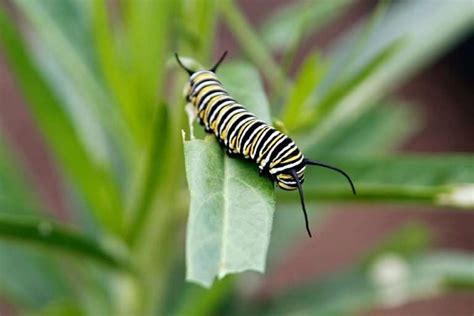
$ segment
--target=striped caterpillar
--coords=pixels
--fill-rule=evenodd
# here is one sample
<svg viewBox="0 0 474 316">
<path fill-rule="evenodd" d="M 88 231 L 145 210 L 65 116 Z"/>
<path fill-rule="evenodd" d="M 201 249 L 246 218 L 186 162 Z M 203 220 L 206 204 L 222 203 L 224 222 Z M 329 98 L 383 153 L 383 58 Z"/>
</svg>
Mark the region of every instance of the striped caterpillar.
<svg viewBox="0 0 474 316">
<path fill-rule="evenodd" d="M 261 175 L 266 175 L 280 187 L 285 190 L 294 190 L 298 189 L 307 231 L 311 238 L 302 185 L 304 181 L 304 173 L 307 165 L 314 165 L 330 169 L 340 173 L 349 181 L 352 191 L 356 193 L 355 188 L 348 174 L 338 168 L 313 160 L 305 158 L 303 154 L 291 138 L 260 120 L 230 96 L 223 87 L 216 74 L 217 69 L 224 59 L 227 53 L 226 51 L 213 67 L 208 70 L 192 71 L 183 64 L 176 52 L 175 56 L 178 63 L 190 76 L 185 88 L 186 101 L 192 104 L 196 111 L 198 122 L 204 126 L 206 132 L 214 134 L 218 141 L 225 149 L 227 154 L 231 157 L 242 157 L 251 160 L 257 164 Z"/>
</svg>

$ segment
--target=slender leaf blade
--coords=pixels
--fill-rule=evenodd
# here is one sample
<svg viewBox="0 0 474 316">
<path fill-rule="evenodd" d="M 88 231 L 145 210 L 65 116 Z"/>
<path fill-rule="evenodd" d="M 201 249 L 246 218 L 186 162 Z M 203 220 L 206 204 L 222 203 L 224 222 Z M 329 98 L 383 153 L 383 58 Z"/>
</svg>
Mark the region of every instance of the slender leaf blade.
<svg viewBox="0 0 474 316">
<path fill-rule="evenodd" d="M 364 113 L 350 124 L 343 125 L 335 129 L 315 146 L 305 150 L 305 157 L 328 161 L 333 157 L 365 157 L 384 153 L 395 149 L 402 144 L 410 136 L 417 131 L 420 125 L 419 116 L 414 106 L 393 100 L 388 100 L 378 105 L 370 106 L 370 110 Z"/>
<path fill-rule="evenodd" d="M 267 314 L 276 315 L 302 314 L 321 315 L 349 315 L 361 313 L 376 307 L 395 307 L 417 299 L 421 297 L 429 297 L 458 288 L 474 288 L 474 257 L 472 253 L 447 251 L 428 252 L 430 233 L 425 226 L 413 223 L 402 227 L 390 235 L 353 267 L 343 270 L 337 271 L 330 276 L 317 280 L 307 281 L 272 298 L 266 310 Z"/>
<path fill-rule="evenodd" d="M 462 286 L 474 287 L 474 258 L 472 254 L 446 251 L 444 252 L 437 252 L 405 259 L 395 253 L 388 255 L 381 256 L 365 269 L 357 268 L 339 272 L 338 274 L 313 283 L 308 283 L 276 297 L 269 304 L 266 315 L 279 315 L 308 314 L 321 316 L 358 314 L 375 307 L 395 307 L 420 298 L 430 297 L 450 291 L 456 281 L 462 279 L 466 281 Z M 387 276 L 390 268 L 391 277 Z"/>
<path fill-rule="evenodd" d="M 383 62 L 383 67 L 379 67 L 371 72 L 370 76 L 359 85 L 353 87 L 349 93 L 342 99 L 334 100 L 338 104 L 337 109 L 320 118 L 321 124 L 310 133 L 306 133 L 307 137 L 302 143 L 303 147 L 308 148 L 316 144 L 329 134 L 332 129 L 341 126 L 354 119 L 368 109 L 368 105 L 379 99 L 417 71 L 428 64 L 466 34 L 474 26 L 471 4 L 467 1 L 452 2 L 448 1 L 438 3 L 435 7 L 428 1 L 418 1 L 414 2 L 399 2 L 392 6 L 367 41 L 363 52 L 347 67 L 347 54 L 357 41 L 363 26 L 357 28 L 352 32 L 335 43 L 330 54 L 333 63 L 326 76 L 319 87 L 318 95 L 326 96 L 341 79 L 346 80 L 358 72 L 392 43 L 402 40 L 402 47 L 390 58 Z M 426 19 L 418 19 L 426 12 L 430 12 Z"/>
<path fill-rule="evenodd" d="M 262 38 L 265 43 L 274 50 L 284 50 L 293 46 L 295 41 L 301 36 L 300 33 L 305 33 L 302 35 L 307 36 L 321 28 L 327 23 L 331 21 L 346 8 L 350 2 L 346 0 L 324 1 L 311 0 L 309 1 L 297 1 L 278 10 L 265 22 L 261 29 Z"/>
<path fill-rule="evenodd" d="M 107 252 L 95 242 L 73 231 L 51 221 L 46 219 L 31 217 L 6 215 L 0 213 L 0 238 L 17 241 L 23 241 L 29 244 L 34 244 L 44 246 L 51 249 L 59 250 L 63 252 L 76 255 L 83 258 L 88 258 L 96 261 L 113 268 L 125 268 L 125 264 L 111 254 Z"/>
<path fill-rule="evenodd" d="M 318 170 L 318 177 L 307 175 L 305 182 L 305 192 L 308 200 L 316 199 L 361 201 L 409 202 L 427 203 L 437 205 L 445 205 L 462 208 L 474 209 L 474 157 L 467 155 L 440 155 L 436 157 L 425 155 L 398 156 L 371 158 L 353 158 L 349 161 L 338 161 L 333 158 L 334 163 L 346 171 L 352 178 L 357 190 L 357 195 L 352 195 L 349 185 L 343 177 L 331 171 Z"/>
<path fill-rule="evenodd" d="M 54 300 L 71 296 L 71 290 L 67 285 L 63 274 L 56 261 L 41 253 L 34 253 L 0 239 L 0 295 L 9 301 L 24 308 L 40 308 Z M 38 210 L 39 201 L 35 191 L 27 182 L 18 165 L 6 148 L 4 142 L 0 138 L 0 215 L 4 216 L 7 211 L 10 216 L 23 216 L 35 214 Z"/>
<path fill-rule="evenodd" d="M 80 139 L 73 124 L 55 94 L 36 67 L 29 55 L 20 35 L 7 17 L 0 10 L 0 41 L 4 48 L 12 69 L 24 94 L 28 104 L 31 108 L 40 128 L 66 172 L 72 181 L 79 189 L 91 206 L 97 218 L 108 228 L 113 231 L 120 230 L 120 218 L 117 214 L 118 207 L 116 202 L 120 199 L 115 185 L 108 170 L 104 170 L 93 158 Z"/>
</svg>

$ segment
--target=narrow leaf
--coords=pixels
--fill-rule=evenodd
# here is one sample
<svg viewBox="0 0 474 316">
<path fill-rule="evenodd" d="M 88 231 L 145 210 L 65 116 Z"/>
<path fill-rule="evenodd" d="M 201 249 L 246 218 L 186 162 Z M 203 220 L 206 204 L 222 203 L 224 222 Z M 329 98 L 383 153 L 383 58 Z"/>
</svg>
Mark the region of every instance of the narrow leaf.
<svg viewBox="0 0 474 316">
<path fill-rule="evenodd" d="M 372 102 L 361 103 L 359 98 L 366 97 L 367 94 L 372 93 L 377 89 L 377 78 L 376 73 L 382 72 L 386 63 L 393 57 L 403 44 L 401 41 L 396 41 L 387 46 L 354 74 L 349 79 L 334 87 L 323 99 L 316 102 L 311 111 L 301 125 L 301 127 L 312 127 L 302 145 L 304 147 L 308 147 L 308 144 L 313 144 L 322 139 L 343 122 L 347 125 L 347 122 L 355 119 L 368 109 L 369 106 L 375 104 Z"/>
<path fill-rule="evenodd" d="M 472 156 L 457 156 L 443 155 L 434 157 L 418 155 L 371 158 L 352 158 L 348 161 L 339 161 L 333 160 L 332 163 L 344 169 L 352 178 L 357 189 L 357 196 L 352 195 L 349 185 L 344 178 L 333 172 L 319 169 L 317 177 L 311 175 L 309 170 L 305 182 L 305 192 L 308 200 L 315 199 L 363 201 L 408 202 L 428 203 L 438 205 L 447 205 L 462 208 L 474 209 L 474 160 Z"/>
<path fill-rule="evenodd" d="M 0 214 L 0 238 L 18 241 L 22 241 L 28 244 L 33 244 L 75 255 L 87 259 L 91 259 L 113 268 L 124 268 L 126 264 L 107 252 L 95 242 L 86 238 L 78 233 L 72 231 L 45 219 L 30 217 L 24 217 Z"/>
<path fill-rule="evenodd" d="M 380 256 L 373 264 L 366 269 L 358 268 L 346 271 L 311 284 L 307 284 L 274 298 L 268 303 L 267 315 L 308 314 L 322 316 L 359 314 L 376 307 L 396 307 L 417 299 L 435 296 L 449 291 L 460 280 L 464 280 L 464 287 L 474 288 L 474 258 L 472 254 L 451 252 L 435 252 L 427 255 L 406 259 L 395 254 Z"/>
<path fill-rule="evenodd" d="M 287 101 L 283 108 L 282 119 L 285 125 L 285 127 L 291 130 L 298 126 L 302 119 L 306 114 L 307 110 L 305 108 L 308 106 L 307 101 L 317 87 L 326 70 L 326 64 L 317 52 L 308 57 L 303 64 L 300 69 Z"/>
<path fill-rule="evenodd" d="M 350 64 L 350 68 L 346 67 L 347 52 L 355 45 L 360 34 L 362 26 L 357 28 L 351 33 L 337 41 L 333 46 L 330 56 L 333 63 L 327 75 L 320 86 L 320 95 L 326 95 L 335 86 L 337 81 L 351 77 L 383 51 L 389 45 L 395 41 L 402 40 L 402 48 L 374 72 L 360 85 L 342 99 L 337 100 L 338 108 L 329 115 L 318 118 L 322 121 L 319 127 L 310 133 L 306 133 L 304 147 L 308 148 L 316 144 L 332 131 L 331 130 L 344 124 L 360 115 L 372 104 L 403 81 L 434 60 L 465 35 L 474 26 L 471 4 L 467 1 L 453 2 L 449 1 L 441 2 L 434 6 L 428 1 L 401 2 L 391 6 L 384 18 L 367 41 L 362 54 Z M 418 18 L 426 12 L 430 12 L 426 19 Z"/>
<path fill-rule="evenodd" d="M 252 28 L 242 13 L 239 7 L 234 0 L 225 0 L 219 2 L 222 13 L 225 19 L 224 20 L 232 31 L 239 42 L 243 50 L 249 57 L 255 65 L 257 65 L 267 79 L 274 92 L 280 93 L 286 86 L 287 80 L 283 72 L 273 59 L 271 55 L 267 50 L 265 46 L 254 32 Z"/>
<path fill-rule="evenodd" d="M 293 46 L 295 41 L 302 35 L 299 33 L 305 33 L 304 36 L 308 36 L 319 29 L 332 20 L 345 9 L 350 2 L 346 0 L 326 1 L 308 0 L 310 1 L 297 1 L 285 6 L 273 13 L 270 17 L 264 24 L 261 29 L 262 38 L 267 45 L 274 50 L 285 50 Z"/>
<path fill-rule="evenodd" d="M 411 135 L 419 128 L 420 123 L 418 118 L 418 114 L 414 106 L 397 101 L 389 100 L 373 106 L 350 124 L 343 125 L 335 129 L 315 146 L 305 150 L 305 156 L 311 158 L 326 161 L 332 157 L 364 157 L 375 155 L 393 150 L 402 144 Z"/>
<path fill-rule="evenodd" d="M 6 16 L 0 11 L 0 41 L 4 48 L 11 67 L 15 75 L 27 101 L 40 127 L 53 151 L 58 157 L 61 164 L 72 181 L 84 195 L 98 219 L 108 228 L 116 231 L 120 229 L 120 217 L 116 214 L 119 208 L 116 204 L 119 199 L 118 193 L 109 173 L 100 166 L 94 160 L 78 135 L 73 124 L 56 96 L 35 66 L 26 49 L 19 34 Z"/>
<path fill-rule="evenodd" d="M 56 261 L 40 252 L 34 253 L 0 239 L 0 295 L 16 305 L 26 308 L 41 308 L 53 300 L 71 296 L 71 291 L 66 284 L 66 280 Z M 6 148 L 4 143 L 0 138 L 0 210 L 8 210 L 16 215 L 31 215 L 38 211 L 39 200 L 37 198 L 35 190 L 28 184 L 18 165 Z"/>
<path fill-rule="evenodd" d="M 354 267 L 336 272 L 332 275 L 318 280 L 307 281 L 273 298 L 271 302 L 267 302 L 267 314 L 276 315 L 285 315 L 297 313 L 316 315 L 346 315 L 359 314 L 376 307 L 393 307 L 408 303 L 421 297 L 428 297 L 445 292 L 457 287 L 474 287 L 473 254 L 457 252 L 437 252 L 427 253 L 430 237 L 429 231 L 422 225 L 412 223 L 401 228 L 392 233 Z"/>
<path fill-rule="evenodd" d="M 213 137 L 209 136 L 204 140 L 195 139 L 190 141 L 185 141 L 185 157 L 187 178 L 191 196 L 191 207 L 188 221 L 186 249 L 187 279 L 208 287 L 212 284 L 215 277 L 221 278 L 228 274 L 247 270 L 264 271 L 266 255 L 269 242 L 274 208 L 273 184 L 269 179 L 259 176 L 257 166 L 249 161 L 228 158 Z M 224 65 L 221 74 L 223 84 L 236 99 L 261 118 L 269 122 L 268 105 L 260 80 L 252 67 L 245 64 Z"/>
</svg>

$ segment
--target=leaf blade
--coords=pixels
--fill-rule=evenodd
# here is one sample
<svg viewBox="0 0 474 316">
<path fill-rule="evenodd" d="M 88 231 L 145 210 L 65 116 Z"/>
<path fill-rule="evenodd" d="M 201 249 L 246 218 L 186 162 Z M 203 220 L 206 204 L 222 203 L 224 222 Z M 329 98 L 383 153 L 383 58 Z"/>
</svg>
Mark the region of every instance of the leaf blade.
<svg viewBox="0 0 474 316">
<path fill-rule="evenodd" d="M 274 196 L 273 183 L 268 179 L 259 176 L 257 168 L 252 162 L 241 159 L 232 159 L 226 156 L 213 137 L 208 137 L 204 140 L 195 139 L 184 142 L 186 172 L 191 198 L 191 203 L 187 229 L 186 252 L 187 280 L 193 281 L 207 287 L 211 285 L 215 277 L 221 278 L 228 274 L 250 270 L 263 272 L 269 242 L 274 209 Z M 234 97 L 261 118 L 268 122 L 270 118 L 267 101 L 257 73 L 249 65 L 236 63 L 225 65 L 222 69 L 221 76 L 224 85 Z"/>
<path fill-rule="evenodd" d="M 113 268 L 125 268 L 125 264 L 113 255 L 108 253 L 96 243 L 81 235 L 52 222 L 46 219 L 34 217 L 16 216 L 0 214 L 0 238 L 18 241 L 23 241 L 32 244 L 36 244 L 71 254 L 78 255 L 84 258 L 88 258 Z"/>
<path fill-rule="evenodd" d="M 357 190 L 357 196 L 352 195 L 349 186 L 343 178 L 331 172 L 321 171 L 317 177 L 308 176 L 305 182 L 305 190 L 308 200 L 316 199 L 356 201 L 410 202 L 427 203 L 435 205 L 474 209 L 474 159 L 468 155 L 442 155 L 434 157 L 422 155 L 407 155 L 373 158 L 354 158 L 349 161 L 334 162 L 335 164 L 346 170 L 353 180 Z"/>
</svg>

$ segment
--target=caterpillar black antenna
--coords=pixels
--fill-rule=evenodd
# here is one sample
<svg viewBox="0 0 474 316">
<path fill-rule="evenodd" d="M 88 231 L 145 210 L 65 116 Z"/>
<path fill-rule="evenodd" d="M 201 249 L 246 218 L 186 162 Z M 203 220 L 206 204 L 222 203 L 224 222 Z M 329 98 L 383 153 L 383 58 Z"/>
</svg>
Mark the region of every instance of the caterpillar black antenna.
<svg viewBox="0 0 474 316">
<path fill-rule="evenodd" d="M 305 159 L 305 163 L 310 165 L 314 165 L 330 169 L 340 173 L 341 174 L 347 179 L 351 186 L 353 194 L 356 195 L 356 190 L 354 185 L 349 175 L 341 169 L 340 169 L 336 167 L 325 164 L 318 161 L 311 160 L 307 159 Z"/>
<path fill-rule="evenodd" d="M 306 229 L 310 238 L 312 237 L 311 231 L 310 231 L 308 218 L 305 206 L 303 189 L 301 185 L 300 180 L 295 170 L 296 169 L 289 169 L 290 173 L 296 182 L 297 187 L 299 192 L 300 200 L 301 203 L 305 221 Z"/>
<path fill-rule="evenodd" d="M 177 53 L 175 51 L 175 56 L 178 63 L 190 76 L 195 72 L 191 70 L 184 65 L 181 61 Z"/>
<path fill-rule="evenodd" d="M 218 61 L 216 63 L 211 69 L 208 70 L 211 71 L 215 73 L 217 70 L 217 69 L 222 62 L 225 58 L 228 52 L 229 51 L 225 51 Z"/>
</svg>

